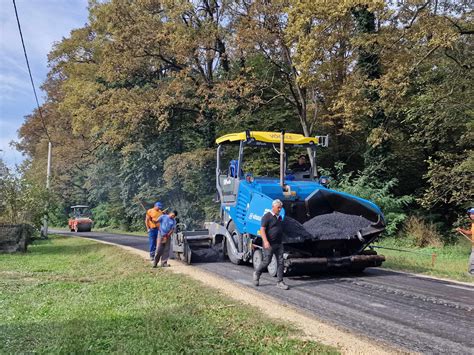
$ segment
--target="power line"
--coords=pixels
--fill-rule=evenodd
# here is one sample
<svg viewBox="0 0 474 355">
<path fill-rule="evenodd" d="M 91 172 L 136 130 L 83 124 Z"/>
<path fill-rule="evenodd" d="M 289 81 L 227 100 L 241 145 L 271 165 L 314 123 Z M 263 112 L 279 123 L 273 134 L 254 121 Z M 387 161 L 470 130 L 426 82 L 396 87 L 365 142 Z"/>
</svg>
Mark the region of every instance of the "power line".
<svg viewBox="0 0 474 355">
<path fill-rule="evenodd" d="M 18 14 L 15 0 L 13 0 L 13 3 L 16 17 L 21 40 L 25 58 L 33 90 L 41 122 L 45 133 L 48 139 L 48 152 L 47 165 L 46 188 L 48 192 L 50 188 L 51 159 L 51 155 L 52 145 L 50 136 L 47 129 L 37 95 L 32 75 L 24 41 Z M 42 238 L 48 238 L 48 214 L 47 212 L 49 204 L 48 200 L 46 200 L 46 212 L 44 218 L 43 227 L 41 230 L 41 234 Z"/>
<path fill-rule="evenodd" d="M 51 142 L 51 139 L 45 124 L 44 118 L 42 112 L 37 95 L 33 79 L 27 54 L 20 23 L 15 0 L 13 0 L 13 3 L 17 22 L 20 36 L 22 44 L 24 54 L 30 78 L 37 106 L 42 125 L 47 136 L 49 141 Z"/>
</svg>

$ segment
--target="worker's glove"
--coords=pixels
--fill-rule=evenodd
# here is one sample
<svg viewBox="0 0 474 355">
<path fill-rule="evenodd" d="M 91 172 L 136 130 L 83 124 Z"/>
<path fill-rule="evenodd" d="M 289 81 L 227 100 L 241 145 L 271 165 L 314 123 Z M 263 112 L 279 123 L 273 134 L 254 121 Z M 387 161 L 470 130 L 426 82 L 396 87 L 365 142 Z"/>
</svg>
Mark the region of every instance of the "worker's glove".
<svg viewBox="0 0 474 355">
<path fill-rule="evenodd" d="M 167 242 L 171 234 L 171 232 L 170 232 L 166 234 L 162 237 L 162 242 L 163 244 Z"/>
</svg>

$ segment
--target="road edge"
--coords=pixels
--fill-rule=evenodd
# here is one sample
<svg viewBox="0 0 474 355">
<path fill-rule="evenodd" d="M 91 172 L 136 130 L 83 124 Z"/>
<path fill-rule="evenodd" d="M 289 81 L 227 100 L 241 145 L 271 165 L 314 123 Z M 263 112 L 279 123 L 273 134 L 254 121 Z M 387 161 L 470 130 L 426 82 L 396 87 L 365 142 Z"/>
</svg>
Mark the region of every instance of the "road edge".
<svg viewBox="0 0 474 355">
<path fill-rule="evenodd" d="M 449 279 L 435 276 L 415 273 L 405 271 L 397 270 L 389 268 L 382 267 L 379 269 L 383 270 L 387 270 L 396 273 L 408 275 L 413 277 L 417 277 L 427 279 L 429 279 L 441 281 L 458 284 L 461 285 L 474 287 L 474 282 L 467 282 L 456 280 Z"/>
</svg>

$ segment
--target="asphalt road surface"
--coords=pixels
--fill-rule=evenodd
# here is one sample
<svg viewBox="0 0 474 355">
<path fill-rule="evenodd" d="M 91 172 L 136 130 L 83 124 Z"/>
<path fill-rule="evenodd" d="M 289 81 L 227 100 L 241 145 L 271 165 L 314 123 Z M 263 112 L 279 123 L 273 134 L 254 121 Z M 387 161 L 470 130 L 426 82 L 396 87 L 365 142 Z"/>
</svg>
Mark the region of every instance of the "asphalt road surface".
<svg viewBox="0 0 474 355">
<path fill-rule="evenodd" d="M 419 277 L 409 274 L 399 273 L 377 268 L 369 268 L 361 275 L 321 275 L 290 277 L 285 280 L 291 288 L 288 292 L 274 287 L 276 279 L 266 274 L 262 275 L 261 284 L 258 291 L 278 299 L 285 303 L 299 308 L 307 314 L 352 332 L 362 334 L 376 341 L 381 341 L 406 350 L 425 353 L 466 354 L 474 354 L 474 286 Z M 245 286 L 254 288 L 251 282 L 253 270 L 251 266 L 237 266 L 227 261 L 221 262 L 194 264 L 195 266 Z M 65 235 L 78 235 L 128 246 L 143 250 L 148 250 L 148 239 L 144 237 L 93 232 L 72 233 L 56 231 Z"/>
</svg>

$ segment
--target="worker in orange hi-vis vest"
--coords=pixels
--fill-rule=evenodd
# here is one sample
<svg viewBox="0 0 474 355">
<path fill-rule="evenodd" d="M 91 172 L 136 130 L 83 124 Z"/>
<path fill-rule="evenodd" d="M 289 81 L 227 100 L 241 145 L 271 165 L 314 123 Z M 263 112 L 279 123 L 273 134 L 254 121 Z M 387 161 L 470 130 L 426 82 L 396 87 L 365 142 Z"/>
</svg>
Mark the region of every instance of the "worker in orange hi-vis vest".
<svg viewBox="0 0 474 355">
<path fill-rule="evenodd" d="M 470 208 L 467 212 L 471 222 L 471 227 L 470 229 L 466 229 L 458 228 L 456 230 L 461 233 L 465 235 L 470 237 L 472 243 L 471 254 L 469 259 L 469 263 L 468 270 L 471 275 L 474 275 L 474 208 Z"/>
<path fill-rule="evenodd" d="M 150 260 L 153 261 L 154 259 L 157 245 L 156 245 L 158 233 L 159 225 L 158 220 L 161 215 L 164 215 L 162 210 L 163 206 L 161 202 L 156 202 L 153 208 L 147 210 L 145 220 L 145 224 L 147 229 L 149 240 L 149 244 Z"/>
</svg>

